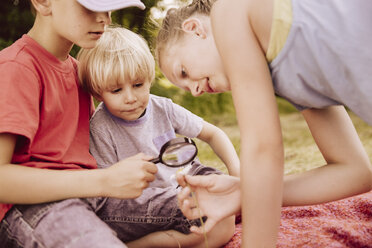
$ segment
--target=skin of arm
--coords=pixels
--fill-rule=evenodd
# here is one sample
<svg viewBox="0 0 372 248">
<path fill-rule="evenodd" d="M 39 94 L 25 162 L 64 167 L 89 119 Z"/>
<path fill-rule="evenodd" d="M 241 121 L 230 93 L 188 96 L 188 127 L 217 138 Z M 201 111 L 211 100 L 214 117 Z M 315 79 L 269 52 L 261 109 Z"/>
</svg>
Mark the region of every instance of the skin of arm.
<svg viewBox="0 0 372 248">
<path fill-rule="evenodd" d="M 213 150 L 222 161 L 223 161 L 227 168 L 230 175 L 235 176 L 240 176 L 240 163 L 239 158 L 233 145 L 228 137 L 225 132 L 224 132 L 219 128 L 209 123 L 204 121 L 202 130 L 197 138 L 198 138 L 207 143 L 208 143 Z"/>
<path fill-rule="evenodd" d="M 327 164 L 321 167 L 302 173 L 293 175 L 289 175 L 285 177 L 283 201 L 283 205 L 305 205 L 321 203 L 335 200 L 366 192 L 372 189 L 372 175 L 370 162 L 367 154 L 346 111 L 343 106 L 334 106 L 323 109 L 308 109 L 301 112 L 307 122 L 311 132 Z"/>
<path fill-rule="evenodd" d="M 234 0 L 230 1 L 220 0 L 213 5 L 211 16 L 211 21 L 214 38 L 230 83 L 241 136 L 241 152 L 240 156 L 241 166 L 241 183 L 242 219 L 243 226 L 242 247 L 275 247 L 279 225 L 282 201 L 284 154 L 280 124 L 270 72 L 261 46 L 253 29 L 250 18 L 254 11 L 261 12 L 254 15 L 265 14 L 259 8 L 255 8 L 250 1 Z"/>
<path fill-rule="evenodd" d="M 17 136 L 12 134 L 2 133 L 0 135 L 0 202 L 5 203 L 31 204 L 40 203 L 79 197 L 91 197 L 104 196 L 122 198 L 133 198 L 138 197 L 151 181 L 155 179 L 154 175 L 157 171 L 157 167 L 153 163 L 147 162 L 152 157 L 142 154 L 138 154 L 125 160 L 120 161 L 107 169 L 95 170 L 55 170 L 32 168 L 15 164 L 11 164 L 11 160 L 15 147 Z M 139 170 L 132 170 L 133 166 L 138 166 Z"/>
</svg>

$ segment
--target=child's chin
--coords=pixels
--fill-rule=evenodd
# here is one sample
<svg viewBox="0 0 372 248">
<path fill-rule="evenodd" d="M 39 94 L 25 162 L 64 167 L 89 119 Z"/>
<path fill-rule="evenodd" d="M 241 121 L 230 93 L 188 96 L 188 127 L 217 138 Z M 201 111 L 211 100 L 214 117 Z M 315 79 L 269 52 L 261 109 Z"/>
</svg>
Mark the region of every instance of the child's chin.
<svg viewBox="0 0 372 248">
<path fill-rule="evenodd" d="M 140 116 L 132 116 L 134 117 L 130 116 L 132 117 L 123 117 L 125 118 L 122 117 L 123 120 L 128 121 L 134 121 L 140 118 Z"/>
<path fill-rule="evenodd" d="M 94 41 L 87 42 L 83 44 L 75 43 L 76 45 L 84 49 L 91 49 L 95 47 L 97 43 L 98 40 Z"/>
</svg>

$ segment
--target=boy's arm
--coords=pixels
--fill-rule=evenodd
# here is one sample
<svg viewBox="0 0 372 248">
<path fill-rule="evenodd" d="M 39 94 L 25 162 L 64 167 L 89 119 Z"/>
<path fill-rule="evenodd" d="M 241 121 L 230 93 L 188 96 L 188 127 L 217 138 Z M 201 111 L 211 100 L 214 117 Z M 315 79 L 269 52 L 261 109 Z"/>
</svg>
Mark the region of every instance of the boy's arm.
<svg viewBox="0 0 372 248">
<path fill-rule="evenodd" d="M 210 146 L 220 159 L 224 162 L 227 167 L 229 174 L 235 176 L 240 176 L 240 161 L 235 149 L 227 135 L 219 128 L 203 120 L 203 125 L 202 129 L 200 133 L 197 137 L 210 145 Z"/>
<path fill-rule="evenodd" d="M 0 202 L 5 203 L 25 203 L 23 204 L 45 202 L 81 196 L 93 196 L 99 194 L 99 185 L 100 176 L 92 171 L 80 171 L 76 172 L 70 171 L 58 171 L 43 169 L 32 168 L 15 164 L 11 164 L 11 160 L 16 142 L 17 136 L 12 134 L 6 134 L 2 133 L 0 136 Z M 89 176 L 90 180 L 86 180 Z"/>
<path fill-rule="evenodd" d="M 148 185 L 148 182 L 153 181 L 157 169 L 155 165 L 146 161 L 151 157 L 140 154 L 118 162 L 108 169 L 96 170 L 56 170 L 32 168 L 15 164 L 11 164 L 11 160 L 15 147 L 17 136 L 12 134 L 0 133 L 0 202 L 5 203 L 32 204 L 79 197 L 90 197 L 105 196 L 121 198 L 128 198 L 128 190 L 135 191 L 131 188 L 137 187 L 139 192 Z M 134 185 L 128 185 L 128 182 L 123 182 L 122 177 L 132 171 L 135 173 L 132 166 L 138 166 L 145 169 L 141 172 L 147 172 L 137 176 L 144 182 Z M 139 195 L 134 195 L 131 197 L 136 197 Z"/>
</svg>

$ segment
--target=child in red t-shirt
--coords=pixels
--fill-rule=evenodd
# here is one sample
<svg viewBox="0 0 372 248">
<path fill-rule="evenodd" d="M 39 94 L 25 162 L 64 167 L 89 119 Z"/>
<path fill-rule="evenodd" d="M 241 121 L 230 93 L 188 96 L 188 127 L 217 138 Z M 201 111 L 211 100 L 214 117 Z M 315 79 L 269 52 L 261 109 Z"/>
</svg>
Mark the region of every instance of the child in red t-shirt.
<svg viewBox="0 0 372 248">
<path fill-rule="evenodd" d="M 151 158 L 141 153 L 119 162 L 107 169 L 91 170 L 97 167 L 94 159 L 89 153 L 89 119 L 93 109 L 91 97 L 79 88 L 76 70 L 76 62 L 69 54 L 73 44 L 86 48 L 93 48 L 107 25 L 111 22 L 110 11 L 130 6 L 145 7 L 139 0 L 104 1 L 92 0 L 45 0 L 32 0 L 31 2 L 36 11 L 36 16 L 34 24 L 30 31 L 12 45 L 0 52 L 0 202 L 5 204 L 0 204 L 0 247 L 98 247 L 126 247 L 109 227 L 96 214 L 108 197 L 126 198 L 130 195 L 140 195 L 143 189 L 152 181 L 157 170 L 156 165 L 147 161 Z M 138 182 L 130 185 L 125 184 L 127 177 Z M 140 169 L 130 174 L 133 165 Z"/>
</svg>

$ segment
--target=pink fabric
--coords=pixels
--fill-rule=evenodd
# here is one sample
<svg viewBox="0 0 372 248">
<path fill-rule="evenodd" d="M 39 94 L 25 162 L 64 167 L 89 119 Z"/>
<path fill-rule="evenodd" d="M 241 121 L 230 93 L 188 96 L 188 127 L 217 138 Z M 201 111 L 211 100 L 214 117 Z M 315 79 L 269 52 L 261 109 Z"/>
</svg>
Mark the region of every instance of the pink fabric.
<svg viewBox="0 0 372 248">
<path fill-rule="evenodd" d="M 367 193 L 341 200 L 329 203 L 310 206 L 298 207 L 283 207 L 281 217 L 280 230 L 277 245 L 278 248 L 288 247 L 292 248 L 297 247 L 355 247 L 372 248 L 372 191 Z M 224 246 L 224 248 L 231 248 L 240 247 L 242 226 L 241 223 L 237 223 L 235 234 L 229 243 Z"/>
</svg>

